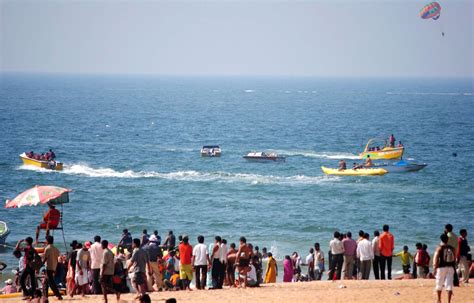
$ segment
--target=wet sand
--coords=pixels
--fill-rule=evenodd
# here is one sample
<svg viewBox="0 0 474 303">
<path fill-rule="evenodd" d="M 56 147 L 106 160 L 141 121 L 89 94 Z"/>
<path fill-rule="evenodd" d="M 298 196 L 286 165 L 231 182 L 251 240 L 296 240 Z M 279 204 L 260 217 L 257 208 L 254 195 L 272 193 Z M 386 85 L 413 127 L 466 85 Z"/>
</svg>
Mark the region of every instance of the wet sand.
<svg viewBox="0 0 474 303">
<path fill-rule="evenodd" d="M 258 288 L 213 290 L 207 291 L 192 291 L 156 292 L 151 294 L 152 302 L 163 302 L 169 298 L 176 298 L 178 302 L 201 302 L 205 303 L 216 302 L 242 303 L 279 302 L 339 302 L 382 303 L 401 302 L 406 303 L 410 302 L 417 303 L 425 302 L 430 303 L 436 302 L 436 294 L 434 290 L 435 280 L 429 280 L 375 281 L 339 281 L 333 282 L 329 281 L 298 283 L 281 283 L 264 285 Z M 465 303 L 474 302 L 474 286 L 462 286 L 454 289 L 454 296 L 452 302 L 460 302 Z M 103 302 L 102 296 L 88 296 L 84 298 L 76 297 L 72 299 L 66 296 L 63 302 L 84 302 L 99 303 Z M 133 302 L 134 294 L 126 294 L 121 297 L 121 302 Z M 443 291 L 442 303 L 447 302 L 447 294 Z M 18 299 L 9 299 L 4 302 L 25 302 Z M 109 295 L 109 302 L 116 302 L 115 296 Z M 50 302 L 59 302 L 54 298 L 50 298 Z"/>
</svg>

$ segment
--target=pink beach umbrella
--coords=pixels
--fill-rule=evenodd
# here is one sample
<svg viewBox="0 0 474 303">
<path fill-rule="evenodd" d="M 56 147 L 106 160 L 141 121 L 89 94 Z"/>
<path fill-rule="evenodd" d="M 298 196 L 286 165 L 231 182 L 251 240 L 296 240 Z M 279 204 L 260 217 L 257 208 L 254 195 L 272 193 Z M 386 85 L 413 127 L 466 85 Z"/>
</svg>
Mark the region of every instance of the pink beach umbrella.
<svg viewBox="0 0 474 303">
<path fill-rule="evenodd" d="M 25 191 L 12 200 L 6 200 L 5 208 L 17 208 L 25 206 L 35 206 L 39 204 L 45 204 L 49 202 L 56 204 L 68 203 L 68 195 L 67 193 L 71 191 L 70 189 L 54 186 L 38 186 L 38 185 L 34 187 Z"/>
</svg>

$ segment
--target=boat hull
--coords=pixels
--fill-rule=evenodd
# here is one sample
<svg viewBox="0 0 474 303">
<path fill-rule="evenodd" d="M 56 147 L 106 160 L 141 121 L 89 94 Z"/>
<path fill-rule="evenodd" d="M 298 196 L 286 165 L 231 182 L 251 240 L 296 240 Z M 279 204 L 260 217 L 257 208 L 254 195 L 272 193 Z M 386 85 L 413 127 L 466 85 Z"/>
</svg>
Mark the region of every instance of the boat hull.
<svg viewBox="0 0 474 303">
<path fill-rule="evenodd" d="M 209 153 L 205 152 L 201 152 L 201 157 L 219 157 L 221 156 L 221 152 Z"/>
<path fill-rule="evenodd" d="M 57 163 L 53 166 L 52 166 L 47 162 L 49 161 L 42 161 L 29 158 L 24 154 L 23 154 L 21 155 L 20 156 L 21 161 L 22 159 L 24 165 L 34 166 L 46 169 L 49 169 L 59 171 L 63 170 L 63 163 L 61 162 L 55 162 Z"/>
<path fill-rule="evenodd" d="M 10 233 L 10 231 L 6 223 L 2 221 L 0 221 L 0 244 L 5 244 L 7 238 Z"/>
<path fill-rule="evenodd" d="M 413 172 L 418 171 L 426 167 L 428 165 L 426 164 L 415 164 L 411 163 L 409 164 L 404 165 L 400 165 L 392 164 L 393 165 L 388 164 L 380 165 L 376 165 L 375 167 L 384 169 L 385 170 L 389 173 L 394 173 Z"/>
<path fill-rule="evenodd" d="M 243 156 L 243 158 L 249 161 L 264 162 L 270 162 L 285 161 L 285 158 L 283 157 L 257 157 L 247 156 Z"/>
<path fill-rule="evenodd" d="M 363 168 L 355 170 L 353 169 L 340 170 L 332 168 L 328 168 L 323 166 L 321 168 L 324 173 L 328 175 L 350 176 L 362 176 L 379 175 L 383 175 L 387 173 L 388 172 L 384 169 L 380 168 Z"/>
<path fill-rule="evenodd" d="M 389 147 L 386 147 L 379 151 L 365 151 L 363 152 L 358 156 L 362 159 L 367 158 L 369 155 L 371 159 L 376 160 L 383 159 L 387 160 L 394 159 L 400 159 L 403 155 L 404 151 L 404 147 L 397 147 L 393 148 Z"/>
</svg>

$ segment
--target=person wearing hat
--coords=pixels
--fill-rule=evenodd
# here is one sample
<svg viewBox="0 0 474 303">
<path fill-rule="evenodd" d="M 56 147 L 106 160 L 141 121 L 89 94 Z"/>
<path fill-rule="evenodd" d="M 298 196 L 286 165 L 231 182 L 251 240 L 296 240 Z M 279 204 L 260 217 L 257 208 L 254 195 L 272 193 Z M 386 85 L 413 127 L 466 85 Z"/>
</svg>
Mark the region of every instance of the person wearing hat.
<svg viewBox="0 0 474 303">
<path fill-rule="evenodd" d="M 16 287 L 13 284 L 13 283 L 12 279 L 9 279 L 5 281 L 5 287 L 0 290 L 0 293 L 3 294 L 9 294 L 16 293 L 17 291 Z"/>
<path fill-rule="evenodd" d="M 87 287 L 89 283 L 89 274 L 91 262 L 91 259 L 89 250 L 91 246 L 91 242 L 87 241 L 82 248 L 78 251 L 76 260 L 75 281 L 75 286 L 73 290 L 70 294 L 71 299 L 76 292 L 76 290 L 80 290 L 82 296 L 84 298 Z"/>
<path fill-rule="evenodd" d="M 161 248 L 158 243 L 158 238 L 153 233 L 148 240 L 148 244 L 144 246 L 145 251 L 147 252 L 150 266 L 147 268 L 151 269 L 147 271 L 147 276 L 148 288 L 150 291 L 153 290 L 153 284 L 156 284 L 157 290 L 161 291 L 163 287 L 163 284 L 161 272 L 159 268 L 159 265 L 162 261 L 163 256 Z"/>
</svg>

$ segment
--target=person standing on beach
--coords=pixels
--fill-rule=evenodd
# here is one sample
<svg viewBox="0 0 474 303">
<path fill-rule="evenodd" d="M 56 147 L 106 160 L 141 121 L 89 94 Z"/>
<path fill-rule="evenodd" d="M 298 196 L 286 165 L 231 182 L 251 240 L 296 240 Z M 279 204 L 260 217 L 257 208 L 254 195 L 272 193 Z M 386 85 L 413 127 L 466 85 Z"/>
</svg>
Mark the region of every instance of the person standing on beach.
<svg viewBox="0 0 474 303">
<path fill-rule="evenodd" d="M 75 276 L 76 260 L 79 247 L 79 242 L 78 244 L 77 240 L 73 240 L 70 245 L 71 249 L 71 251 L 68 255 L 68 267 L 66 279 L 66 284 L 67 294 L 70 294 L 75 287 Z"/>
<path fill-rule="evenodd" d="M 182 283 L 182 289 L 184 290 L 188 289 L 191 290 L 190 285 L 193 277 L 192 262 L 191 264 L 192 259 L 193 247 L 189 243 L 189 237 L 185 234 L 182 239 L 182 243 L 179 244 L 180 262 L 180 268 L 179 272 L 180 276 L 180 279 Z"/>
<path fill-rule="evenodd" d="M 165 238 L 165 243 L 164 241 L 163 246 L 169 250 L 173 250 L 176 245 L 176 239 L 175 235 L 174 235 L 172 230 L 170 230 L 166 239 Z"/>
<path fill-rule="evenodd" d="M 309 281 L 313 281 L 315 279 L 314 274 L 314 269 L 315 265 L 314 260 L 314 249 L 312 248 L 310 248 L 309 253 L 306 257 L 306 264 L 308 267 L 307 275 Z"/>
<path fill-rule="evenodd" d="M 380 257 L 380 263 L 381 279 L 385 281 L 385 269 L 387 266 L 387 277 L 390 281 L 392 277 L 391 275 L 392 265 L 392 258 L 394 247 L 394 237 L 389 231 L 389 226 L 384 224 L 383 229 L 383 233 L 380 237 L 379 241 Z"/>
<path fill-rule="evenodd" d="M 101 294 L 100 273 L 101 265 L 103 254 L 103 249 L 101 243 L 101 237 L 97 235 L 94 238 L 94 242 L 89 250 L 91 258 L 91 262 L 92 278 L 93 278 L 92 285 L 92 293 L 97 295 Z"/>
<path fill-rule="evenodd" d="M 403 248 L 403 251 L 400 252 L 395 254 L 394 256 L 399 257 L 401 257 L 403 272 L 405 274 L 409 274 L 410 272 L 411 262 L 414 258 L 413 257 L 408 251 L 408 246 L 405 245 Z"/>
<path fill-rule="evenodd" d="M 342 240 L 342 243 L 344 247 L 344 254 L 343 261 L 344 259 L 343 270 L 343 279 L 351 279 L 352 277 L 355 260 L 357 245 L 356 241 L 352 239 L 352 235 L 350 231 L 346 234 L 346 238 Z"/>
<path fill-rule="evenodd" d="M 89 279 L 90 263 L 91 263 L 89 250 L 92 244 L 88 241 L 84 243 L 82 248 L 78 251 L 76 260 L 75 281 L 75 286 L 73 290 L 70 294 L 71 298 L 75 295 L 77 290 L 81 291 L 81 296 L 84 297 L 88 287 L 89 283 Z"/>
<path fill-rule="evenodd" d="M 158 244 L 158 240 L 155 235 L 151 235 L 147 244 L 143 247 L 147 253 L 149 261 L 149 266 L 148 268 L 152 271 L 147 271 L 147 287 L 149 291 L 153 291 L 153 285 L 156 284 L 157 290 L 160 291 L 163 289 L 163 284 L 161 272 L 159 266 L 161 262 L 163 256 L 161 248 Z"/>
<path fill-rule="evenodd" d="M 314 270 L 315 280 L 321 280 L 323 272 L 325 271 L 324 260 L 324 253 L 320 248 L 320 244 L 315 242 L 314 247 L 314 266 L 315 264 Z"/>
<path fill-rule="evenodd" d="M 60 254 L 59 250 L 53 245 L 54 241 L 53 236 L 46 236 L 46 241 L 47 245 L 44 251 L 43 258 L 43 262 L 46 266 L 46 272 L 43 281 L 43 293 L 46 298 L 48 297 L 48 288 L 50 287 L 54 294 L 59 301 L 63 299 L 58 289 L 54 278 L 56 270 L 58 263 L 58 258 Z"/>
<path fill-rule="evenodd" d="M 132 251 L 132 237 L 128 230 L 129 229 L 124 229 L 120 241 L 119 239 L 118 247 L 119 251 L 124 252 L 124 249 L 127 249 L 128 253 L 131 253 Z"/>
<path fill-rule="evenodd" d="M 436 288 L 438 300 L 437 302 L 441 303 L 441 295 L 443 287 L 443 284 L 448 294 L 448 303 L 450 303 L 453 292 L 453 283 L 455 260 L 455 248 L 448 244 L 449 237 L 445 234 L 442 234 L 440 237 L 441 243 L 436 250 L 434 255 L 433 262 L 434 271 L 436 275 Z"/>
<path fill-rule="evenodd" d="M 211 254 L 212 270 L 212 288 L 215 289 L 219 289 L 221 284 L 221 277 L 222 277 L 221 273 L 223 268 L 222 269 L 222 264 L 220 260 L 221 252 L 221 238 L 220 236 L 216 236 L 214 246 Z"/>
<path fill-rule="evenodd" d="M 283 278 L 283 282 L 292 282 L 293 278 L 294 267 L 293 266 L 293 262 L 290 256 L 288 255 L 286 255 L 284 260 L 283 263 L 284 273 Z"/>
<path fill-rule="evenodd" d="M 371 264 L 374 257 L 374 253 L 373 251 L 372 244 L 369 240 L 369 234 L 365 233 L 362 238 L 359 242 L 356 249 L 356 254 L 360 261 L 360 279 L 364 280 L 368 280 L 370 275 Z"/>
<path fill-rule="evenodd" d="M 204 290 L 206 286 L 207 271 L 208 271 L 211 265 L 211 262 L 207 248 L 207 247 L 204 243 L 204 236 L 200 235 L 197 239 L 198 240 L 198 244 L 194 246 L 193 250 L 192 259 L 193 270 L 195 274 L 196 283 L 195 284 L 197 289 Z"/>
<path fill-rule="evenodd" d="M 147 230 L 148 229 L 144 229 L 142 232 L 141 241 L 141 246 L 143 247 L 148 243 L 149 239 L 150 236 L 148 235 Z"/>
<path fill-rule="evenodd" d="M 220 271 L 221 276 L 220 281 L 221 281 L 220 288 L 222 289 L 223 286 L 225 282 L 226 276 L 227 258 L 228 249 L 227 246 L 227 241 L 226 239 L 222 239 L 221 244 L 221 250 L 220 257 L 219 257 L 221 264 L 221 273 Z M 258 272 L 257 275 L 258 277 Z"/>
<path fill-rule="evenodd" d="M 448 237 L 448 244 L 454 248 L 456 255 L 458 254 L 458 237 L 453 231 L 453 226 L 450 224 L 446 224 L 445 227 L 445 233 Z M 456 271 L 455 270 L 453 280 L 454 286 L 459 286 L 459 278 Z"/>
<path fill-rule="evenodd" d="M 278 274 L 278 270 L 276 261 L 273 257 L 272 253 L 270 251 L 267 255 L 268 257 L 268 261 L 265 276 L 264 283 L 276 283 L 276 278 Z"/>
<path fill-rule="evenodd" d="M 467 237 L 467 230 L 465 229 L 461 229 L 460 231 L 460 235 L 458 239 L 458 247 L 457 262 L 459 265 L 460 275 L 462 275 L 462 282 L 465 283 L 469 283 L 469 270 L 468 255 L 470 251 L 470 248 L 468 244 Z"/>
<path fill-rule="evenodd" d="M 230 248 L 227 254 L 227 268 L 226 273 L 228 281 L 230 287 L 234 287 L 235 285 L 235 264 L 236 256 L 237 252 L 235 243 L 230 243 Z"/>
<path fill-rule="evenodd" d="M 334 234 L 334 239 L 329 242 L 329 247 L 331 254 L 331 259 L 329 271 L 328 276 L 328 280 L 334 280 L 334 272 L 336 272 L 336 279 L 339 280 L 341 279 L 342 266 L 344 262 L 343 256 L 345 251 L 344 252 L 344 247 L 342 242 L 340 239 L 341 235 L 337 230 Z"/>
<path fill-rule="evenodd" d="M 35 270 L 33 268 L 31 263 L 37 254 L 33 246 L 33 238 L 29 237 L 19 241 L 16 246 L 15 251 L 23 251 L 24 255 L 23 258 L 24 264 L 23 270 L 20 277 L 20 283 L 24 298 L 35 293 L 37 285 L 36 280 Z M 26 285 L 26 281 L 29 276 L 30 280 L 30 285 L 31 287 L 29 291 Z M 21 249 L 20 246 L 25 241 L 25 247 Z"/>
<path fill-rule="evenodd" d="M 130 262 L 127 269 L 129 273 L 133 265 L 133 272 L 132 285 L 138 294 L 137 299 L 140 295 L 144 295 L 146 292 L 146 274 L 147 270 L 152 273 L 149 262 L 148 256 L 145 250 L 140 247 L 141 243 L 140 239 L 135 238 L 132 245 L 133 251 L 132 258 L 131 256 Z"/>
<path fill-rule="evenodd" d="M 153 235 L 156 237 L 157 241 L 157 245 L 160 246 L 161 244 L 161 236 L 159 236 L 158 230 L 154 230 Z"/>
<path fill-rule="evenodd" d="M 239 286 L 243 286 L 243 288 L 246 288 L 247 284 L 247 274 L 249 270 L 250 262 L 253 253 L 252 249 L 248 246 L 246 242 L 246 238 L 242 236 L 241 238 L 240 236 L 240 244 L 236 257 L 236 263 L 239 274 L 239 282 Z M 244 277 L 242 282 L 240 277 L 240 276 Z"/>
<path fill-rule="evenodd" d="M 372 246 L 374 254 L 373 265 L 373 270 L 375 279 L 378 280 L 380 279 L 380 255 L 379 240 L 380 234 L 378 230 L 374 230 L 374 238 L 372 241 Z"/>
<path fill-rule="evenodd" d="M 115 293 L 117 298 L 117 303 L 120 299 L 120 292 L 115 290 L 113 286 L 113 281 L 112 279 L 115 271 L 115 267 L 114 256 L 112 252 L 108 247 L 108 240 L 102 240 L 101 244 L 102 252 L 102 256 L 100 270 L 100 279 L 102 291 L 104 298 L 104 302 L 106 303 L 108 302 L 107 295 L 109 293 Z"/>
</svg>

